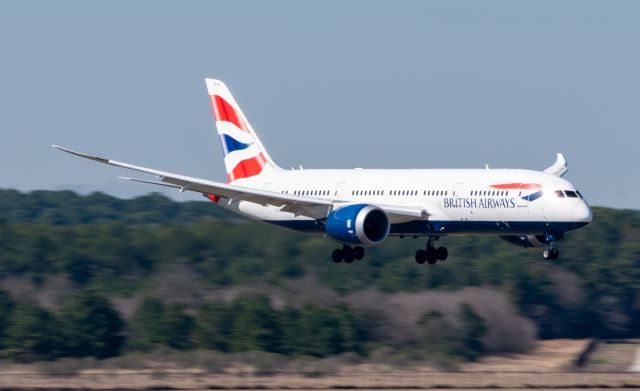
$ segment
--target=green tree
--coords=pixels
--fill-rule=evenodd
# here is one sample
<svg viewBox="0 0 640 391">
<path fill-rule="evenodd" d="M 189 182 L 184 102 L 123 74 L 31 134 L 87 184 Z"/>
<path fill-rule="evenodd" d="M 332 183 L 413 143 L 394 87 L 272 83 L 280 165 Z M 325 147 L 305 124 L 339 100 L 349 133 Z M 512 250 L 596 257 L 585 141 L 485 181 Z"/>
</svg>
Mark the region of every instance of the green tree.
<svg viewBox="0 0 640 391">
<path fill-rule="evenodd" d="M 53 314 L 42 308 L 34 301 L 30 299 L 26 299 L 17 302 L 11 312 L 9 324 L 6 330 L 6 335 L 5 344 L 11 357 L 22 360 L 45 359 L 50 359 L 61 355 L 60 346 L 61 336 L 59 332 L 61 328 L 59 323 Z"/>
<path fill-rule="evenodd" d="M 228 306 L 222 303 L 207 303 L 200 308 L 196 321 L 195 336 L 195 342 L 198 347 L 208 349 L 223 351 L 229 351 L 229 346 L 228 339 L 231 329 Z"/>
<path fill-rule="evenodd" d="M 487 331 L 484 321 L 474 312 L 472 307 L 466 303 L 461 303 L 458 314 L 461 325 L 460 335 L 461 341 L 459 355 L 470 361 L 475 361 L 485 351 L 482 339 L 485 335 Z"/>
<path fill-rule="evenodd" d="M 160 321 L 163 324 L 166 337 L 165 343 L 169 346 L 176 349 L 186 349 L 191 347 L 192 345 L 191 337 L 194 326 L 194 321 L 189 315 L 185 314 L 183 305 L 177 303 L 173 303 L 167 306 L 163 319 Z"/>
<path fill-rule="evenodd" d="M 364 344 L 367 340 L 368 336 L 365 328 L 361 327 L 360 322 L 350 308 L 345 305 L 339 305 L 334 310 L 339 336 L 340 334 L 340 343 L 335 345 L 335 353 L 349 352 L 364 353 Z"/>
<path fill-rule="evenodd" d="M 124 324 L 117 311 L 113 309 L 107 299 L 92 292 L 83 292 L 74 297 L 71 302 L 62 309 L 60 316 L 60 320 L 63 327 L 65 338 L 65 354 L 80 357 L 90 356 L 104 358 L 117 355 L 124 343 L 124 338 L 121 334 Z"/>
<path fill-rule="evenodd" d="M 340 306 L 336 308 L 324 308 L 308 304 L 299 309 L 288 307 L 280 315 L 280 322 L 282 334 L 281 345 L 279 350 L 284 353 L 307 355 L 319 357 L 351 351 L 358 352 L 362 350 L 363 336 L 359 329 L 357 321 L 346 306 Z"/>
<path fill-rule="evenodd" d="M 297 326 L 297 332 L 299 336 L 297 339 L 296 353 L 306 355 L 321 357 L 326 355 L 335 350 L 335 345 L 341 343 L 339 334 L 336 331 L 336 321 L 332 319 L 328 310 L 312 305 L 305 305 L 299 311 Z"/>
<path fill-rule="evenodd" d="M 278 352 L 280 344 L 280 329 L 275 312 L 271 307 L 268 298 L 264 296 L 250 295 L 242 295 L 233 302 L 230 309 L 231 327 L 231 333 L 229 341 L 229 346 L 232 351 L 257 351 Z"/>
<path fill-rule="evenodd" d="M 14 303 L 10 295 L 4 290 L 0 289 L 0 349 L 4 348 L 6 341 L 6 335 L 7 329 L 10 323 L 11 312 L 13 308 Z"/>
<path fill-rule="evenodd" d="M 133 320 L 134 331 L 136 335 L 132 344 L 137 349 L 147 350 L 159 345 L 164 345 L 179 349 L 185 349 L 191 347 L 191 336 L 194 325 L 193 319 L 189 316 L 185 314 L 183 306 L 175 303 L 167 306 L 156 298 L 146 298 L 136 313 Z"/>
<path fill-rule="evenodd" d="M 300 354 L 320 357 L 345 351 L 345 344 L 347 336 L 343 334 L 341 327 L 340 320 L 332 310 L 310 305 L 305 305 L 300 311 L 298 319 L 298 329 L 299 337 L 296 352 Z"/>
<path fill-rule="evenodd" d="M 146 298 L 136 312 L 133 319 L 133 326 L 135 334 L 134 339 L 132 342 L 134 347 L 139 349 L 146 350 L 151 348 L 156 345 L 163 344 L 165 341 L 164 328 L 162 322 L 165 310 L 164 304 L 158 298 Z"/>
<path fill-rule="evenodd" d="M 458 331 L 454 329 L 453 325 L 448 320 L 440 311 L 432 310 L 422 316 L 418 323 L 422 328 L 422 334 L 421 339 L 416 346 L 421 350 L 426 351 L 427 355 L 432 357 L 443 358 L 453 357 L 458 355 L 459 349 Z"/>
</svg>

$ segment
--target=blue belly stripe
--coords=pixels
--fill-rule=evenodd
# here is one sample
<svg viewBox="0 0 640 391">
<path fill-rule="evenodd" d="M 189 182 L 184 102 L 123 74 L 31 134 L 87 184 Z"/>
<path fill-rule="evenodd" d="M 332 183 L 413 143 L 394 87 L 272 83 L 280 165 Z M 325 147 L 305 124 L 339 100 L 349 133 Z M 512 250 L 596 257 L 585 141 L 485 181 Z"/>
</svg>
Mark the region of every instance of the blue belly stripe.
<svg viewBox="0 0 640 391">
<path fill-rule="evenodd" d="M 428 235 L 522 235 L 539 235 L 549 232 L 561 233 L 577 229 L 588 224 L 583 222 L 555 222 L 533 221 L 514 221 L 510 222 L 496 221 L 414 221 L 405 223 L 391 225 L 390 235 L 417 235 L 421 236 Z M 316 233 L 324 233 L 323 222 L 318 220 L 289 220 L 279 221 L 268 220 L 264 222 L 301 232 Z"/>
</svg>

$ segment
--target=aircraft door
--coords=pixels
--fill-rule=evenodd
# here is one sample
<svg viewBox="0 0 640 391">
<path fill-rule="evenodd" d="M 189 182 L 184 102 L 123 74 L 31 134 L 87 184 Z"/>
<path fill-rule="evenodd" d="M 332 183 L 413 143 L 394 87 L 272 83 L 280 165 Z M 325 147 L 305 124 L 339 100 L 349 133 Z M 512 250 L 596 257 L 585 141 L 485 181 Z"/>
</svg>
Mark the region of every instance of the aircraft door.
<svg viewBox="0 0 640 391">
<path fill-rule="evenodd" d="M 464 190 L 465 184 L 463 183 L 456 183 L 453 188 L 452 191 L 452 196 L 455 198 L 460 198 L 464 197 Z"/>
<path fill-rule="evenodd" d="M 527 189 L 525 188 L 525 184 L 521 184 L 519 189 L 517 190 L 515 195 L 517 212 L 518 216 L 522 216 L 526 217 L 530 215 L 529 206 L 529 201 L 522 197 L 526 196 Z"/>
<path fill-rule="evenodd" d="M 346 186 L 346 182 L 339 182 L 337 183 L 336 183 L 333 195 L 334 199 L 343 199 L 346 197 L 345 190 Z"/>
<path fill-rule="evenodd" d="M 467 194 L 467 191 L 464 183 L 456 183 L 451 190 L 450 205 L 446 212 L 455 220 L 463 221 L 467 220 L 471 212 L 466 206 L 464 200 Z"/>
</svg>

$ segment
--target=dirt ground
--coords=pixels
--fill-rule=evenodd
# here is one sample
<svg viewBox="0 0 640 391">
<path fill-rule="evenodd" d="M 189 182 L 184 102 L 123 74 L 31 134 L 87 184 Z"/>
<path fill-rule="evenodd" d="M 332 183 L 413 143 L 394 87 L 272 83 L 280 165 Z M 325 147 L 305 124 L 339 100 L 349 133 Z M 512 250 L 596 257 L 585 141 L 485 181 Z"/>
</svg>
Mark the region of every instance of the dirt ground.
<svg viewBox="0 0 640 391">
<path fill-rule="evenodd" d="M 606 373 L 563 373 L 559 372 L 535 373 L 462 373 L 422 372 L 360 373 L 337 373 L 313 376 L 290 374 L 281 374 L 265 376 L 176 372 L 147 372 L 137 371 L 100 373 L 96 372 L 87 372 L 69 377 L 61 376 L 39 375 L 31 373 L 14 374 L 10 376 L 2 376 L 0 380 L 0 389 L 93 389 L 97 390 L 130 389 L 142 390 L 157 389 L 193 390 L 200 389 L 348 389 L 440 389 L 551 388 L 555 389 L 586 388 L 640 388 L 640 375 L 628 372 Z"/>
<path fill-rule="evenodd" d="M 475 363 L 470 363 L 466 364 L 461 367 L 462 371 L 467 372 L 519 372 L 572 371 L 575 358 L 586 348 L 590 341 L 588 340 L 578 340 L 558 339 L 554 340 L 539 341 L 533 351 L 526 354 L 505 356 L 488 356 Z"/>
<path fill-rule="evenodd" d="M 596 350 L 591 356 L 589 362 L 585 368 L 587 371 L 625 371 L 631 369 L 637 353 L 640 348 L 640 341 L 609 341 L 611 342 L 601 343 Z"/>
<path fill-rule="evenodd" d="M 523 355 L 488 357 L 479 362 L 462 365 L 454 372 L 441 372 L 429 366 L 393 367 L 377 364 L 345 365 L 329 372 L 281 372 L 261 373 L 250 367 L 230 368 L 216 374 L 200 368 L 164 368 L 156 364 L 140 369 L 83 369 L 72 374 L 68 373 L 43 372 L 33 365 L 11 365 L 0 368 L 0 390 L 36 389 L 61 390 L 132 390 L 173 389 L 177 390 L 246 389 L 395 389 L 521 389 L 525 388 L 548 389 L 617 389 L 640 388 L 640 373 L 628 372 L 628 361 L 633 359 L 632 351 L 640 345 L 627 343 L 624 347 L 606 343 L 593 354 L 596 363 L 615 359 L 616 365 L 607 367 L 607 371 L 596 371 L 588 365 L 576 372 L 573 363 L 575 358 L 585 347 L 588 341 L 556 340 L 552 341 L 541 341 L 533 352 Z"/>
</svg>

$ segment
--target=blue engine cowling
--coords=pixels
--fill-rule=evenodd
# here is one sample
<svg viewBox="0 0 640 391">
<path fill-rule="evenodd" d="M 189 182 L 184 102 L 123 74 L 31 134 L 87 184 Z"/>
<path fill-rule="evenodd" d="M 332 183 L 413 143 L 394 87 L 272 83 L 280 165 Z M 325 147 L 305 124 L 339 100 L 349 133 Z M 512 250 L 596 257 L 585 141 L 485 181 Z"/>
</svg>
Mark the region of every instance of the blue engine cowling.
<svg viewBox="0 0 640 391">
<path fill-rule="evenodd" d="M 387 213 L 382 209 L 376 206 L 364 204 L 356 204 L 343 207 L 333 211 L 327 218 L 325 228 L 327 235 L 336 240 L 342 243 L 349 244 L 358 244 L 366 246 L 374 246 L 379 244 L 387 238 L 390 228 L 390 223 Z"/>
</svg>

